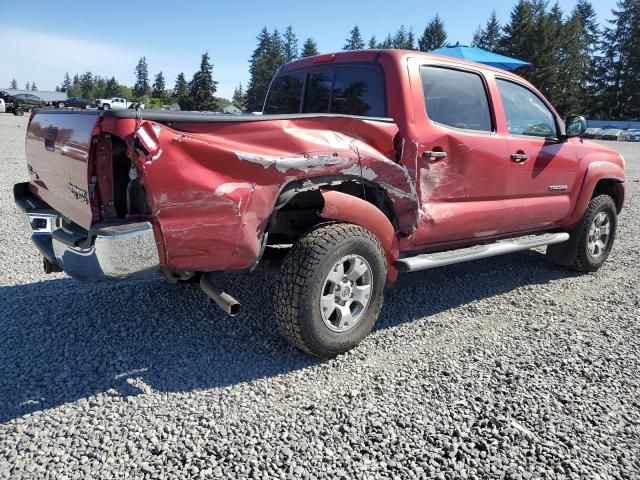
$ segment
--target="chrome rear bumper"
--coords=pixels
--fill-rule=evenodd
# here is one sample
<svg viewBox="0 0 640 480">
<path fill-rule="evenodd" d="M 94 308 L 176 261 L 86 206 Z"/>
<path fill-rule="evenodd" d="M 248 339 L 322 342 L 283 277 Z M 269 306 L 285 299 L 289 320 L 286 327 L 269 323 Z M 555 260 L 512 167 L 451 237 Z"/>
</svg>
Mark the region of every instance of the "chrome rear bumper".
<svg viewBox="0 0 640 480">
<path fill-rule="evenodd" d="M 62 229 L 62 218 L 41 201 L 28 192 L 25 187 L 17 188 L 25 184 L 18 184 L 14 190 L 16 203 L 24 212 L 28 230 L 32 240 L 45 259 L 58 267 L 72 277 L 85 281 L 96 281 L 138 278 L 157 273 L 160 266 L 158 250 L 151 222 L 124 223 L 117 225 L 97 225 L 85 236 L 75 235 Z"/>
</svg>

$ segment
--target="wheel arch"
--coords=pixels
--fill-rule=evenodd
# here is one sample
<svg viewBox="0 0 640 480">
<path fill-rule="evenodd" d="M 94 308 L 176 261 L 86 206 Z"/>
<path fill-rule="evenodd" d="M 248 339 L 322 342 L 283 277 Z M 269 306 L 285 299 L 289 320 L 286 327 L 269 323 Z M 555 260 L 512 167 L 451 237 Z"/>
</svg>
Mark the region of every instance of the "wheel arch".
<svg viewBox="0 0 640 480">
<path fill-rule="evenodd" d="M 622 167 L 608 161 L 595 161 L 589 165 L 583 180 L 581 189 L 577 197 L 575 207 L 567 225 L 574 226 L 578 224 L 587 210 L 589 203 L 593 197 L 603 193 L 612 196 L 616 205 L 616 209 L 619 214 L 622 209 L 624 204 L 626 189 L 624 171 Z"/>
<path fill-rule="evenodd" d="M 399 257 L 398 239 L 396 235 L 398 220 L 390 199 L 384 189 L 372 182 L 367 181 L 359 177 L 339 176 L 341 177 L 319 177 L 293 181 L 286 185 L 281 191 L 266 229 L 267 233 L 279 232 L 286 228 L 291 228 L 290 233 L 295 237 L 301 236 L 317 225 L 329 221 L 335 221 L 355 224 L 367 229 L 377 237 L 383 247 L 388 265 L 387 281 L 393 283 L 397 277 L 395 262 Z M 295 224 L 296 213 L 306 220 Z M 316 212 L 312 221 L 306 214 Z"/>
</svg>

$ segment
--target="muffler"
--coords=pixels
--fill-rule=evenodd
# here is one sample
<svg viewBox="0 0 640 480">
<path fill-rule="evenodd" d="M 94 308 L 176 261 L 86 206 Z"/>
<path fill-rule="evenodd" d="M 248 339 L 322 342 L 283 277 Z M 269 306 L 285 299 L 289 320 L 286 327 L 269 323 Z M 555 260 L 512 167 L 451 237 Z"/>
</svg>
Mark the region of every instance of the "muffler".
<svg viewBox="0 0 640 480">
<path fill-rule="evenodd" d="M 233 316 L 237 315 L 240 311 L 241 306 L 237 300 L 227 293 L 213 285 L 210 277 L 212 273 L 204 273 L 200 279 L 200 286 L 204 293 L 226 312 L 228 315 Z"/>
</svg>

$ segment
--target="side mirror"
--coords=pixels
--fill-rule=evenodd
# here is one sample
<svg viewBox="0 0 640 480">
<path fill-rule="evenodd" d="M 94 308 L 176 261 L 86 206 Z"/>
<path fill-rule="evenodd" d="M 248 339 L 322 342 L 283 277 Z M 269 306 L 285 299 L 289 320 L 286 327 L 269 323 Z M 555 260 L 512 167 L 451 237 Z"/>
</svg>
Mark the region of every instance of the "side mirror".
<svg viewBox="0 0 640 480">
<path fill-rule="evenodd" d="M 587 128 L 587 122 L 583 116 L 568 116 L 566 122 L 566 138 L 577 137 L 582 136 L 585 132 Z"/>
</svg>

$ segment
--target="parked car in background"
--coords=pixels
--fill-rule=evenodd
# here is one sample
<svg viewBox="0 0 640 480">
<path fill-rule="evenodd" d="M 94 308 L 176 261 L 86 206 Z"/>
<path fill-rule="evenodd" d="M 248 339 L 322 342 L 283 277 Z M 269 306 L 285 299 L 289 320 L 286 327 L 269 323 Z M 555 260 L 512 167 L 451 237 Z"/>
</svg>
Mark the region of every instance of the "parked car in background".
<svg viewBox="0 0 640 480">
<path fill-rule="evenodd" d="M 63 101 L 58 104 L 59 108 L 70 108 L 87 109 L 94 108 L 97 104 L 93 101 L 85 98 L 79 97 L 71 97 Z"/>
<path fill-rule="evenodd" d="M 617 141 L 624 140 L 625 136 L 625 132 L 623 130 L 615 128 L 611 128 L 602 131 L 595 137 L 603 140 L 612 140 Z"/>
<path fill-rule="evenodd" d="M 5 103 L 3 99 L 1 97 L 0 99 L 0 113 L 5 113 Z"/>
<path fill-rule="evenodd" d="M 23 94 L 11 95 L 5 91 L 0 91 L 0 98 L 5 102 L 5 111 L 14 113 L 14 115 L 23 115 L 25 111 L 29 111 L 35 108 L 40 108 L 50 106 L 47 102 L 33 94 Z"/>
<path fill-rule="evenodd" d="M 102 110 L 120 109 L 135 108 L 139 107 L 144 109 L 144 104 L 136 102 L 128 102 L 125 98 L 119 97 L 114 97 L 107 99 L 97 99 L 96 102 L 98 108 Z"/>
<path fill-rule="evenodd" d="M 603 131 L 601 130 L 603 129 L 592 127 L 586 129 L 585 133 L 583 134 L 583 138 L 593 139 L 596 138 L 599 133 Z"/>
<path fill-rule="evenodd" d="M 640 129 L 630 129 L 625 132 L 625 139 L 626 141 L 635 142 L 640 142 Z"/>
</svg>

